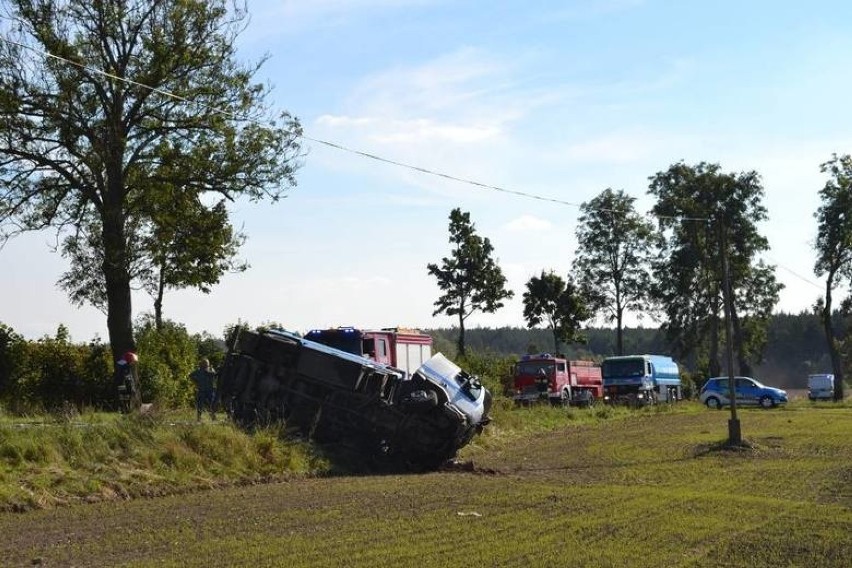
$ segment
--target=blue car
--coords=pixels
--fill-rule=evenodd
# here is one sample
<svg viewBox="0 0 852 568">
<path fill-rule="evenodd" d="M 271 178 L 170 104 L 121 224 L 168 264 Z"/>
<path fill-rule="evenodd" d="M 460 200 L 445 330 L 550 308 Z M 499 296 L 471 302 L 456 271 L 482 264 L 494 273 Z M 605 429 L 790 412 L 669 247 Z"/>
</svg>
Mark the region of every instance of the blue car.
<svg viewBox="0 0 852 568">
<path fill-rule="evenodd" d="M 764 385 L 751 377 L 735 377 L 735 385 L 736 401 L 738 406 L 758 406 L 768 409 L 788 402 L 787 394 L 784 390 Z M 708 380 L 701 389 L 699 400 L 709 408 L 719 409 L 730 404 L 729 394 L 728 377 L 716 377 Z"/>
</svg>

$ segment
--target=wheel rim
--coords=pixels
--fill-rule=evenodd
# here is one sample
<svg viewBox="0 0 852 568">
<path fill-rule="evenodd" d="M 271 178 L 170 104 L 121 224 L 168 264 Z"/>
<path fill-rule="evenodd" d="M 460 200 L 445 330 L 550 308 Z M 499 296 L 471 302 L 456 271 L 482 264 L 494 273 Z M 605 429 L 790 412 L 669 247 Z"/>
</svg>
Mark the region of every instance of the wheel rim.
<svg viewBox="0 0 852 568">
<path fill-rule="evenodd" d="M 719 400 L 714 397 L 712 397 L 707 399 L 706 404 L 709 408 L 715 409 L 719 407 Z"/>
</svg>

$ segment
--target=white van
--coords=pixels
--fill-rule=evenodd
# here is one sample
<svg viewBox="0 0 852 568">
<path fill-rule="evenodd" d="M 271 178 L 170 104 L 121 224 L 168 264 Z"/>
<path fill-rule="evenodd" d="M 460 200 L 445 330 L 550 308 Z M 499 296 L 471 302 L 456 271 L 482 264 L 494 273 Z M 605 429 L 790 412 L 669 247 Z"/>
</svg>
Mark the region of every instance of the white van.
<svg viewBox="0 0 852 568">
<path fill-rule="evenodd" d="M 834 374 L 814 374 L 808 376 L 808 398 L 813 401 L 818 400 L 833 400 L 834 396 Z"/>
</svg>

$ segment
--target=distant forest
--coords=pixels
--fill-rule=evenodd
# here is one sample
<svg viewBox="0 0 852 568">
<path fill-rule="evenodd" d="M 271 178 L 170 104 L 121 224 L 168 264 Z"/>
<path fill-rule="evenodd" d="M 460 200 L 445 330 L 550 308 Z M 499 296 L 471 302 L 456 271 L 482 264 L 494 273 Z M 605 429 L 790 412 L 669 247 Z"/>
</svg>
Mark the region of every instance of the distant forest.
<svg viewBox="0 0 852 568">
<path fill-rule="evenodd" d="M 772 316 L 767 331 L 767 341 L 762 360 L 754 363 L 755 378 L 770 385 L 788 388 L 806 388 L 807 375 L 815 373 L 831 373 L 831 367 L 824 334 L 819 318 L 811 313 L 791 314 L 780 313 Z M 473 328 L 465 330 L 467 347 L 475 352 L 514 357 L 528 353 L 553 352 L 553 338 L 550 330 L 509 327 L 495 328 Z M 608 328 L 590 328 L 585 331 L 587 344 L 564 346 L 559 350 L 570 358 L 598 360 L 615 354 L 615 330 Z M 624 354 L 674 354 L 660 328 L 639 327 L 624 329 Z M 453 327 L 425 330 L 433 337 L 435 350 L 454 354 L 458 330 Z M 677 360 L 689 372 L 697 372 L 695 360 Z M 841 334 L 845 333 L 842 320 L 838 318 L 836 330 Z"/>
</svg>

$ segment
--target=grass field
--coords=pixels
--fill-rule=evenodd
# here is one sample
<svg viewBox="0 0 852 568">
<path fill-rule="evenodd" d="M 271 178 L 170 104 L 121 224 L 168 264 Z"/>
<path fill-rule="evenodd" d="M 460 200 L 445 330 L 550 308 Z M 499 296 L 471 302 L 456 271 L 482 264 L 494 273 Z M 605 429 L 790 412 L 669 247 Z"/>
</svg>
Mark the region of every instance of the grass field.
<svg viewBox="0 0 852 568">
<path fill-rule="evenodd" d="M 725 449 L 728 412 L 708 411 L 691 402 L 672 409 L 630 411 L 605 408 L 582 410 L 500 408 L 489 432 L 461 455 L 468 467 L 420 475 L 290 477 L 274 483 L 223 484 L 220 488 L 197 490 L 187 483 L 181 493 L 160 497 L 61 506 L 0 515 L 0 559 L 9 566 L 328 566 L 850 566 L 852 549 L 852 407 L 802 403 L 771 411 L 741 410 L 742 429 L 749 448 Z"/>
</svg>

